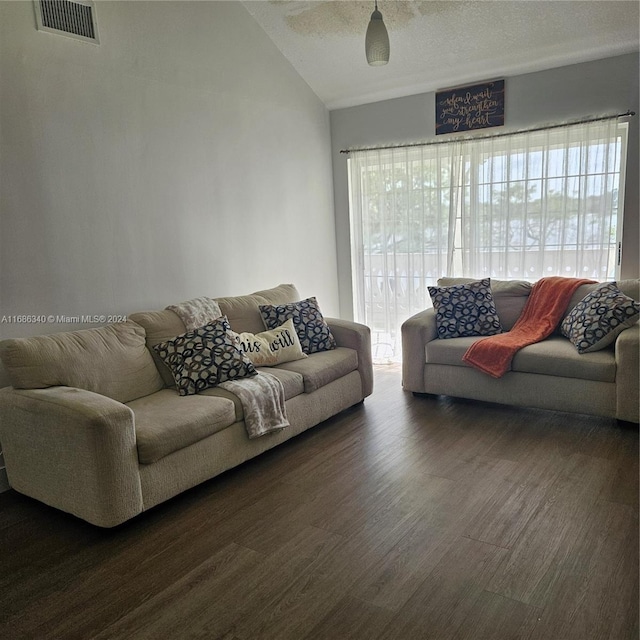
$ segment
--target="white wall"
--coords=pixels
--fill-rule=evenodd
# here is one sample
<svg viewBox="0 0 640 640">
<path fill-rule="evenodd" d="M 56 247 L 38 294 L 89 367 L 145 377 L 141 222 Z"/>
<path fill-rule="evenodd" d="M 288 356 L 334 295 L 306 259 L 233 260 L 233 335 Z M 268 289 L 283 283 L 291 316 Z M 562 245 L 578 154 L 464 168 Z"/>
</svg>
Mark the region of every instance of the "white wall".
<svg viewBox="0 0 640 640">
<path fill-rule="evenodd" d="M 69 315 L 124 313 L 159 307 L 194 296 L 243 294 L 283 282 L 294 282 L 304 295 L 316 295 L 327 316 L 338 312 L 338 297 L 328 111 L 239 2 L 96 2 L 100 46 L 36 31 L 32 1 L 0 2 L 0 32 L 2 159 L 1 168 L 0 315 L 31 314 Z M 70 326 L 1 324 L 0 337 L 67 330 Z"/>
<path fill-rule="evenodd" d="M 506 78 L 505 87 L 505 126 L 498 131 L 514 130 L 549 123 L 568 121 L 595 115 L 634 111 L 638 114 L 630 122 L 625 203 L 622 278 L 639 278 L 639 211 L 638 178 L 640 170 L 638 162 L 639 80 L 638 54 L 630 54 L 601 60 Z M 332 148 L 341 316 L 347 318 L 353 317 L 347 173 L 347 157 L 339 150 L 352 147 L 427 141 L 434 138 L 435 96 L 433 92 L 349 108 L 331 111 Z M 484 135 L 491 132 L 486 130 L 478 133 Z M 477 78 L 478 82 L 491 78 Z"/>
</svg>

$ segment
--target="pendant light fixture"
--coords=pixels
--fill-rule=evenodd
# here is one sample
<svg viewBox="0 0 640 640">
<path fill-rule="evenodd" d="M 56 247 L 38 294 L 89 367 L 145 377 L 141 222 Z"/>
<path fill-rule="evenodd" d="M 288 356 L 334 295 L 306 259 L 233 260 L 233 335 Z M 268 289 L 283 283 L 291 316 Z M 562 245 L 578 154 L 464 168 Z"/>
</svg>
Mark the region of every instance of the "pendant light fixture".
<svg viewBox="0 0 640 640">
<path fill-rule="evenodd" d="M 390 49 L 388 33 L 383 21 L 383 17 L 377 6 L 377 0 L 375 0 L 375 8 L 373 12 L 367 29 L 365 41 L 365 47 L 368 64 L 372 66 L 380 66 L 388 63 L 390 55 Z"/>
</svg>

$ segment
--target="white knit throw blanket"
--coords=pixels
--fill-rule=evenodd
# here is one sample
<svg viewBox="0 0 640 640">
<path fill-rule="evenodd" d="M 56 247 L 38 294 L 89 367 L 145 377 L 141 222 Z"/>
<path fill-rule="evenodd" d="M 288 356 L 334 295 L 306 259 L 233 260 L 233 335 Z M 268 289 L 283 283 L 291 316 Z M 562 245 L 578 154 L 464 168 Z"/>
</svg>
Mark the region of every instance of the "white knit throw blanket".
<svg viewBox="0 0 640 640">
<path fill-rule="evenodd" d="M 246 430 L 250 439 L 256 438 L 269 433 L 276 432 L 290 425 L 286 413 L 284 391 L 281 381 L 270 373 L 261 372 L 255 376 L 222 382 L 218 385 L 236 395 L 242 403 Z"/>
<path fill-rule="evenodd" d="M 207 297 L 196 298 L 173 305 L 167 306 L 166 309 L 172 311 L 178 315 L 183 322 L 187 331 L 191 331 L 207 324 L 222 316 L 222 313 L 218 304 L 215 300 Z"/>
</svg>

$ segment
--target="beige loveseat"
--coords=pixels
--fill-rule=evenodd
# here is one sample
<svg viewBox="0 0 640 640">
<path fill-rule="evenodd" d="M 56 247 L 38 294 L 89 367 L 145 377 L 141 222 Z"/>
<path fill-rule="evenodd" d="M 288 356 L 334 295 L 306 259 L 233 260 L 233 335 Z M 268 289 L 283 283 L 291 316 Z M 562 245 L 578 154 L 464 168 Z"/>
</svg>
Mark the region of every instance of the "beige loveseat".
<svg viewBox="0 0 640 640">
<path fill-rule="evenodd" d="M 637 323 L 621 332 L 613 344 L 601 350 L 590 353 L 579 353 L 571 342 L 557 332 L 541 342 L 523 348 L 513 358 L 510 371 L 499 378 L 494 378 L 466 364 L 462 358 L 469 347 L 481 337 L 438 338 L 434 309 L 427 309 L 408 319 L 402 325 L 403 388 L 410 392 L 452 396 L 483 401 L 604 416 L 637 423 L 639 419 L 639 327 Z M 492 280 L 491 284 L 495 305 L 502 328 L 506 331 L 513 327 L 526 302 L 532 286 L 529 282 Z M 590 292 L 599 285 L 590 284 L 580 286 L 573 295 L 565 313 L 568 313 Z M 635 300 L 640 300 L 638 279 L 617 282 L 621 291 Z M 462 278 L 442 278 L 437 285 L 444 287 L 472 282 Z"/>
<path fill-rule="evenodd" d="M 0 390 L 0 436 L 10 485 L 17 491 L 103 527 L 112 527 L 273 447 L 359 402 L 373 391 L 370 332 L 366 326 L 347 321 L 325 318 L 338 347 L 268 368 L 282 383 L 289 427 L 249 440 L 243 419 L 243 407 L 236 396 L 223 388 L 211 388 L 194 395 L 178 396 L 171 373 L 150 347 L 185 332 L 184 322 L 171 310 L 135 313 L 126 322 L 99 328 L 1 342 L 0 352 L 13 386 Z M 301 299 L 294 285 L 281 286 L 249 295 L 216 299 L 234 331 L 257 333 L 266 331 L 257 305 L 279 305 Z"/>
</svg>

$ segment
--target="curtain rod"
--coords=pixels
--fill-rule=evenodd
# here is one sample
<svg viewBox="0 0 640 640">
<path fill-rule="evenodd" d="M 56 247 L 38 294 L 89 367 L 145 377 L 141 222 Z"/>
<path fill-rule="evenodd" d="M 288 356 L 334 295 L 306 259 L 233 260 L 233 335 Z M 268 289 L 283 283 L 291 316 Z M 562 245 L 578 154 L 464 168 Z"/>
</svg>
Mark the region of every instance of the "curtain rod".
<svg viewBox="0 0 640 640">
<path fill-rule="evenodd" d="M 340 154 L 348 154 L 352 152 L 396 149 L 437 145 L 460 141 L 488 139 L 505 137 L 525 133 L 549 130 L 577 124 L 583 124 L 608 120 L 624 117 L 631 117 L 636 115 L 636 112 L 629 110 L 626 113 L 585 119 L 514 131 L 482 136 L 470 136 L 453 138 L 449 138 L 444 140 L 430 141 L 420 143 L 398 144 L 385 146 L 367 147 L 357 147 L 340 150 Z"/>
</svg>

